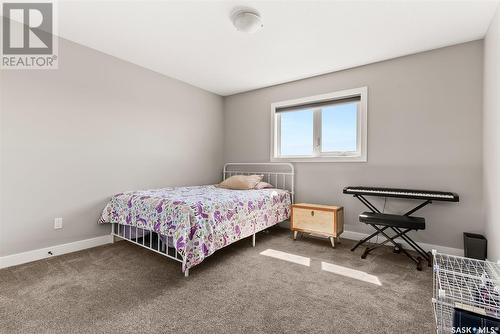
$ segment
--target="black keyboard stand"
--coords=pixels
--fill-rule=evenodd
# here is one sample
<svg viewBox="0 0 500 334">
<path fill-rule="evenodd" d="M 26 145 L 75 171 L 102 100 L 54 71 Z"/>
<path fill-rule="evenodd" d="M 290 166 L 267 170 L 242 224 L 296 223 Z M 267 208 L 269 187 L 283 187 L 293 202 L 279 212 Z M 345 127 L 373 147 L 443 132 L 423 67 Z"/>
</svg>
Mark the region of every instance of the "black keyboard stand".
<svg viewBox="0 0 500 334">
<path fill-rule="evenodd" d="M 360 246 L 379 234 L 382 234 L 386 239 L 384 242 L 374 247 L 366 249 L 361 258 L 365 258 L 368 253 L 374 249 L 379 247 L 391 241 L 395 246 L 395 252 L 403 251 L 404 253 L 419 265 L 418 261 L 416 260 L 399 245 L 394 240 L 395 238 L 400 237 L 427 261 L 429 266 L 431 265 L 431 256 L 414 241 L 405 234 L 410 230 L 403 230 L 397 227 L 391 226 L 387 226 L 380 228 L 373 224 L 371 225 L 377 230 L 367 237 L 357 242 L 350 250 L 353 251 Z M 355 194 L 353 196 L 362 202 L 371 212 L 380 214 L 381 212 L 368 200 L 363 195 Z M 432 202 L 431 200 L 426 200 L 404 214 L 403 216 L 408 217 Z M 397 235 L 391 237 L 385 233 L 385 230 L 390 228 Z"/>
</svg>

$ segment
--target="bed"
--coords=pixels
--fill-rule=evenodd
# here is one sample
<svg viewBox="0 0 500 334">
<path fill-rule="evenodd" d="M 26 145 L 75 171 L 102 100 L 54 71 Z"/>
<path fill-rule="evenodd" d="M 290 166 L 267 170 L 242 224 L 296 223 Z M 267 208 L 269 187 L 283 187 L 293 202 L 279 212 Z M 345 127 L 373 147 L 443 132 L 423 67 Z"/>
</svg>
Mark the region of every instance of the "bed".
<svg viewBox="0 0 500 334">
<path fill-rule="evenodd" d="M 112 196 L 103 211 L 99 223 L 110 223 L 112 227 L 112 235 L 149 249 L 181 263 L 184 274 L 188 277 L 189 269 L 199 264 L 210 255 L 228 245 L 245 238 L 252 236 L 252 245 L 255 246 L 255 234 L 289 218 L 294 195 L 294 169 L 291 164 L 279 163 L 229 163 L 224 166 L 223 179 L 236 175 L 263 174 L 265 181 L 272 184 L 273 188 L 254 190 L 228 190 L 211 185 L 184 187 L 171 187 L 149 190 L 124 192 Z"/>
</svg>

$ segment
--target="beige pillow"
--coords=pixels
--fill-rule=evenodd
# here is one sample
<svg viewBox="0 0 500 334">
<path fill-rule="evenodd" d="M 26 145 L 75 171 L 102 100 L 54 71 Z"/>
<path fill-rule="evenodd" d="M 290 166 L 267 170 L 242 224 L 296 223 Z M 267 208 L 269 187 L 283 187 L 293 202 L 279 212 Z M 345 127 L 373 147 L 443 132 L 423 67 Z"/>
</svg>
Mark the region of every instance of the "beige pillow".
<svg viewBox="0 0 500 334">
<path fill-rule="evenodd" d="M 264 175 L 235 175 L 228 178 L 219 184 L 218 187 L 224 188 L 228 189 L 241 190 L 253 189 L 262 179 Z"/>
<path fill-rule="evenodd" d="M 266 182 L 262 182 L 262 181 L 260 182 L 256 185 L 254 189 L 258 190 L 270 188 L 274 188 L 274 186 L 273 185 Z"/>
</svg>

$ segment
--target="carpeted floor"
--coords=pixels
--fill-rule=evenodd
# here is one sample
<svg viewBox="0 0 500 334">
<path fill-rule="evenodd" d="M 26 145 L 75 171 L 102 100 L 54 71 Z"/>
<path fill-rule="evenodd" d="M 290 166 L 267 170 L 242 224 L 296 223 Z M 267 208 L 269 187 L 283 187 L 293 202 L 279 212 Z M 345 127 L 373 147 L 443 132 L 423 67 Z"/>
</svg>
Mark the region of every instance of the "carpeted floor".
<svg viewBox="0 0 500 334">
<path fill-rule="evenodd" d="M 190 278 L 183 278 L 178 263 L 126 242 L 117 243 L 15 267 L 0 270 L 0 333 L 291 333 L 433 333 L 434 323 L 431 303 L 432 275 L 431 268 L 425 267 L 421 273 L 403 254 L 393 254 L 390 248 L 379 250 L 365 260 L 360 259 L 361 248 L 354 253 L 348 251 L 352 241 L 343 239 L 336 249 L 331 248 L 328 241 L 306 238 L 293 242 L 287 230 L 276 228 L 269 233 L 257 234 L 257 246 L 252 249 L 250 239 L 243 240 L 218 252 L 190 271 Z M 310 258 L 310 267 L 259 254 L 269 249 Z M 362 280 L 352 278 L 322 270 L 322 261 L 325 269 L 345 272 Z M 362 272 L 349 271 L 344 268 L 354 269 Z"/>
</svg>

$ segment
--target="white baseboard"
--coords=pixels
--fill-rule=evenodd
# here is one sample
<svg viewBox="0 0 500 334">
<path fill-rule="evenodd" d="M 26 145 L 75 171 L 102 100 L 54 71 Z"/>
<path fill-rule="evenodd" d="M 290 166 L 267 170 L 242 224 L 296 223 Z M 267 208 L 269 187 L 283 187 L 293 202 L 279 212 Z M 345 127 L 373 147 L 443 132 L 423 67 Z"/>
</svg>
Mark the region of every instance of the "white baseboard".
<svg viewBox="0 0 500 334">
<path fill-rule="evenodd" d="M 111 235 L 106 235 L 98 237 L 73 242 L 35 250 L 0 257 L 0 269 L 22 264 L 47 258 L 90 248 L 110 243 L 112 243 L 113 240 Z M 52 255 L 48 253 L 49 251 L 53 254 Z"/>
<path fill-rule="evenodd" d="M 417 244 L 425 250 L 430 251 L 434 249 L 441 253 L 452 255 L 461 256 L 465 255 L 463 249 L 447 247 L 443 246 L 417 242 Z M 368 236 L 368 234 L 350 231 L 345 231 L 341 234 L 341 238 L 353 240 L 360 240 Z M 407 249 L 412 249 L 404 240 L 397 238 L 396 242 L 400 243 L 403 247 Z M 381 239 L 384 240 L 386 239 Z"/>
<path fill-rule="evenodd" d="M 113 242 L 113 238 L 110 234 L 98 237 L 78 241 L 30 251 L 6 256 L 0 257 L 0 269 L 39 260 L 51 257 L 69 253 L 95 247 Z M 442 246 L 423 243 L 418 242 L 419 246 L 428 251 L 434 249 L 441 253 L 453 255 L 463 256 L 463 249 L 454 248 Z M 360 240 L 368 236 L 368 234 L 351 231 L 344 231 L 340 237 L 343 238 L 353 240 Z M 404 248 L 409 248 L 409 245 L 401 239 L 396 239 Z M 52 255 L 47 252 L 51 251 Z"/>
<path fill-rule="evenodd" d="M 430 251 L 434 249 L 441 253 L 452 255 L 461 256 L 465 255 L 463 249 L 447 247 L 443 246 L 417 242 L 417 244 L 425 250 Z M 358 241 L 368 236 L 368 234 L 358 232 L 350 231 L 345 231 L 341 234 L 341 238 Z M 405 249 L 412 249 L 404 240 L 397 238 L 396 242 L 400 243 Z M 278 224 L 281 228 L 290 229 L 289 221 L 285 221 Z"/>
</svg>

